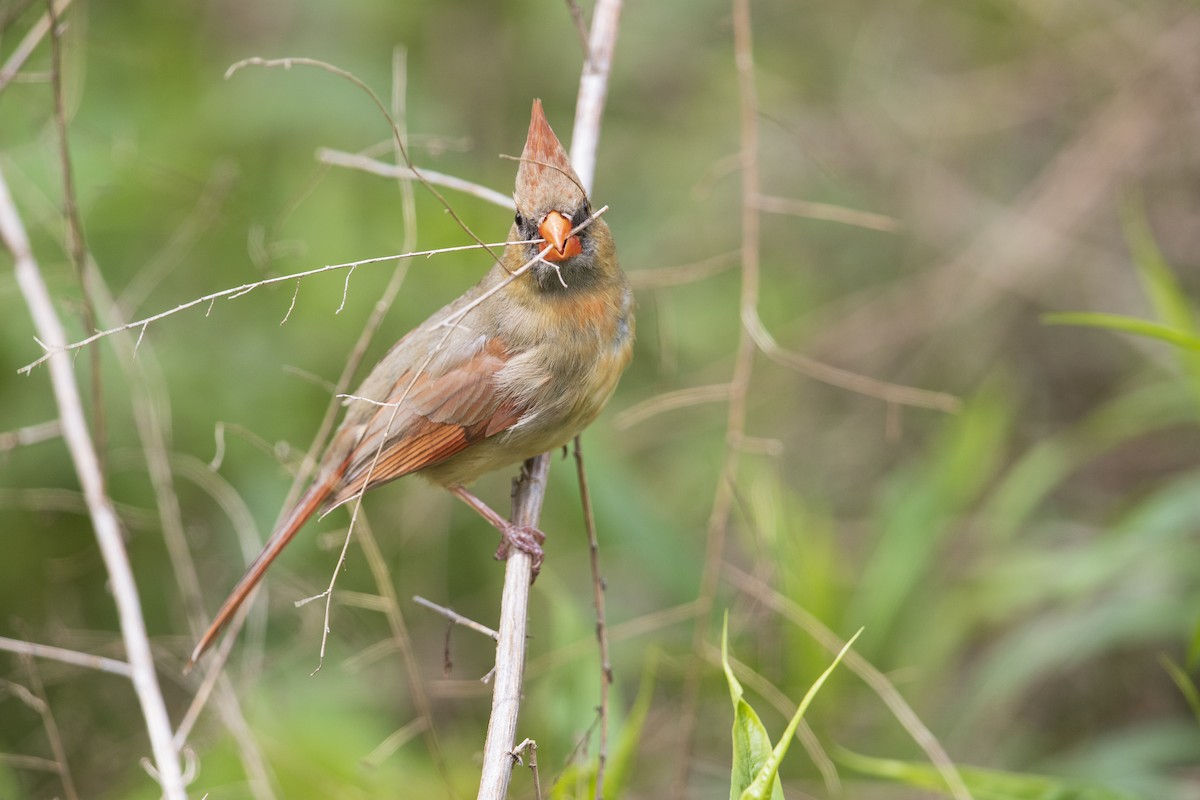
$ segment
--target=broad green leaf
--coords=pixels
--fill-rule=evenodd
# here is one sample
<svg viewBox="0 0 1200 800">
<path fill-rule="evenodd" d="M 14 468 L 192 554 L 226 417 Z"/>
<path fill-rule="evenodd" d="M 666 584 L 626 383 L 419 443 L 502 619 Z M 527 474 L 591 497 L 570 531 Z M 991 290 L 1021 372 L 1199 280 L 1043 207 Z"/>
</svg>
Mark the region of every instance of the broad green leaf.
<svg viewBox="0 0 1200 800">
<path fill-rule="evenodd" d="M 1055 777 L 958 766 L 958 771 L 974 800 L 1141 800 L 1138 796 L 1101 787 L 1085 785 Z M 936 767 L 925 763 L 873 758 L 842 750 L 837 757 L 842 764 L 863 774 L 895 781 L 910 786 L 938 791 L 949 795 L 944 779 Z"/>
<path fill-rule="evenodd" d="M 861 633 L 861 629 L 846 643 L 830 665 L 818 678 L 806 693 L 793 716 L 778 745 L 772 748 L 769 736 L 757 714 L 744 698 L 744 690 L 732 671 L 728 653 L 728 614 L 725 615 L 722 634 L 722 663 L 729 687 L 735 713 L 733 732 L 733 760 L 730 800 L 784 800 L 777 772 L 801 720 L 817 693 Z"/>
<path fill-rule="evenodd" d="M 806 693 L 779 742 L 772 752 L 771 756 L 759 771 L 751 785 L 742 793 L 740 800 L 765 800 L 768 785 L 779 786 L 777 772 L 795 734 L 796 729 L 817 693 L 862 632 L 861 628 L 846 643 L 830 665 L 818 678 Z M 727 675 L 729 671 L 727 659 L 725 659 Z"/>
<path fill-rule="evenodd" d="M 1095 312 L 1063 312 L 1042 315 L 1041 319 L 1044 324 L 1053 325 L 1065 325 L 1102 328 L 1135 334 L 1164 341 L 1189 350 L 1200 351 L 1200 337 L 1186 330 L 1159 323 L 1121 315 Z"/>
<path fill-rule="evenodd" d="M 757 714 L 744 698 L 744 690 L 734 675 L 728 657 L 728 614 L 726 614 L 722 634 L 722 663 L 727 680 L 734 709 L 733 740 L 733 762 L 732 766 L 730 800 L 741 800 L 765 766 L 773 757 L 771 742 L 763 724 Z M 784 800 L 782 789 L 773 768 L 769 782 L 769 795 L 765 788 L 756 796 L 762 798 L 769 797 L 773 800 Z"/>
</svg>

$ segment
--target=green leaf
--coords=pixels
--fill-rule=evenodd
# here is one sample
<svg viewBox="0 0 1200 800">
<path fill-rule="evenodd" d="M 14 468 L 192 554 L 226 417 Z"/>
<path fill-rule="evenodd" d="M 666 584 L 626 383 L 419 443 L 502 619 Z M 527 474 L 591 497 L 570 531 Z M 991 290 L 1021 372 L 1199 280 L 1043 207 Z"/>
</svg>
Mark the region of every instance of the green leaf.
<svg viewBox="0 0 1200 800">
<path fill-rule="evenodd" d="M 780 765 L 789 747 L 798 726 L 809 706 L 819 690 L 841 661 L 862 631 L 861 627 L 846 643 L 829 666 L 818 678 L 806 693 L 779 742 L 772 752 L 771 756 L 759 771 L 751 785 L 742 794 L 739 800 L 764 800 L 768 784 L 779 786 L 777 774 Z M 729 671 L 726 659 L 727 675 Z"/>
<path fill-rule="evenodd" d="M 728 659 L 728 616 L 726 612 L 722 635 L 722 663 L 727 680 L 734 709 L 733 740 L 733 762 L 732 766 L 730 800 L 741 800 L 764 767 L 773 756 L 770 739 L 759 717 L 750 705 L 745 701 L 742 687 L 734 675 Z M 782 788 L 773 770 L 769 797 L 773 800 L 784 800 Z M 765 789 L 756 797 L 766 797 Z"/>
<path fill-rule="evenodd" d="M 958 771 L 975 800 L 1141 800 L 1138 796 L 1101 787 L 1085 785 L 1055 777 L 958 766 Z M 862 774 L 890 780 L 911 786 L 950 794 L 941 773 L 933 766 L 926 763 L 874 758 L 842 750 L 836 755 L 840 762 Z"/>
<path fill-rule="evenodd" d="M 1041 319 L 1044 324 L 1053 325 L 1067 325 L 1102 328 L 1130 333 L 1161 340 L 1189 350 L 1200 351 L 1200 337 L 1186 330 L 1159 323 L 1121 315 L 1093 312 L 1062 312 L 1042 315 Z"/>
<path fill-rule="evenodd" d="M 796 729 L 817 693 L 861 633 L 862 628 L 845 644 L 828 668 L 821 674 L 806 693 L 776 747 L 772 748 L 769 736 L 757 714 L 744 698 L 744 692 L 731 667 L 728 652 L 728 615 L 726 612 L 722 634 L 722 663 L 729 687 L 735 713 L 733 729 L 733 760 L 730 800 L 783 800 L 782 788 L 778 778 L 778 769 L 793 739 Z"/>
</svg>

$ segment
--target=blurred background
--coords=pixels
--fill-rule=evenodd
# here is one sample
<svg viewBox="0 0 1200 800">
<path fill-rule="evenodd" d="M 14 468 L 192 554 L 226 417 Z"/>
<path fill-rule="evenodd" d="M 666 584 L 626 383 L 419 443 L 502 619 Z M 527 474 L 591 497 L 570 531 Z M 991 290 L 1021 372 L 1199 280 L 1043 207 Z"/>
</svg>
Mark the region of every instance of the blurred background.
<svg viewBox="0 0 1200 800">
<path fill-rule="evenodd" d="M 726 2 L 629 2 L 621 21 L 594 189 L 639 296 L 637 355 L 607 412 L 583 437 L 606 577 L 613 670 L 607 797 L 724 797 L 729 787 L 731 709 L 715 646 L 724 612 L 747 696 L 773 737 L 832 655 L 802 627 L 801 609 L 846 639 L 892 682 L 958 765 L 1049 776 L 1051 787 L 1104 787 L 1087 797 L 1200 798 L 1200 711 L 1194 703 L 1200 644 L 1200 369 L 1193 350 L 1136 334 L 1044 323 L 1047 312 L 1111 312 L 1195 334 L 1200 285 L 1200 13 L 1191 1 L 753 3 L 761 189 L 761 320 L 782 350 L 748 360 L 744 432 L 730 437 L 728 396 L 738 351 L 743 207 L 739 100 L 730 9 Z M 79 213 L 103 286 L 132 320 L 225 288 L 329 264 L 469 241 L 426 190 L 414 187 L 415 240 L 405 235 L 405 191 L 393 180 L 318 162 L 319 147 L 392 158 L 387 122 L 358 87 L 316 68 L 225 70 L 244 57 L 310 56 L 351 71 L 385 99 L 402 96 L 414 162 L 509 193 L 533 98 L 542 97 L 552 126 L 568 141 L 583 51 L 566 2 L 75 2 L 62 12 L 62 82 Z M 492 531 L 447 494 L 410 479 L 373 493 L 363 506 L 388 575 L 380 583 L 357 543 L 338 581 L 325 666 L 317 668 L 324 604 L 293 605 L 328 585 L 348 519 L 340 512 L 306 528 L 279 562 L 189 743 L 199 767 L 194 797 L 473 797 L 490 698 L 491 642 L 413 604 L 418 594 L 494 626 L 502 577 Z M 272 525 L 346 362 L 396 267 L 382 264 L 271 286 L 151 324 L 133 361 L 134 333 L 110 338 L 75 358 L 127 539 L 173 722 L 181 720 L 200 677 L 180 675 L 196 616 L 210 616 Z M 123 657 L 113 601 L 65 445 L 56 436 L 28 445 L 0 436 L 0 635 Z M 123 678 L 0 652 L 0 798 L 155 798 L 138 761 L 150 752 L 135 696 Z M 556 459 L 543 521 L 548 561 L 532 592 L 529 667 L 519 735 L 534 737 L 546 796 L 585 797 L 598 742 L 599 673 L 587 548 L 572 461 Z M 80 284 L 69 257 L 47 38 L 0 93 L 0 164 L 73 336 L 87 334 Z M 925 756 L 877 693 L 843 667 L 806 715 L 848 798 L 927 797 L 934 793 L 871 777 L 846 753 L 923 762 Z M 47 370 L 16 374 L 41 353 L 5 254 L 0 271 L 0 431 L 16 432 L 54 418 Z M 479 278 L 486 256 L 459 254 L 414 260 L 364 359 L 369 366 L 405 331 Z M 957 397 L 957 412 L 910 406 L 813 380 L 800 354 L 860 375 Z M 787 797 L 838 797 L 839 785 L 796 745 L 782 770 Z M 0 2 L 0 55 L 7 61 L 47 8 L 41 2 Z M 474 197 L 446 192 L 455 209 L 487 242 L 504 239 L 511 215 Z M 201 609 L 164 535 L 163 497 L 176 497 Z M 160 431 L 170 481 L 155 488 L 145 431 Z M 481 480 L 480 495 L 505 509 L 510 475 Z M 518 771 L 511 796 L 534 797 L 529 771 Z M 728 444 L 738 455 L 721 500 Z"/>
</svg>

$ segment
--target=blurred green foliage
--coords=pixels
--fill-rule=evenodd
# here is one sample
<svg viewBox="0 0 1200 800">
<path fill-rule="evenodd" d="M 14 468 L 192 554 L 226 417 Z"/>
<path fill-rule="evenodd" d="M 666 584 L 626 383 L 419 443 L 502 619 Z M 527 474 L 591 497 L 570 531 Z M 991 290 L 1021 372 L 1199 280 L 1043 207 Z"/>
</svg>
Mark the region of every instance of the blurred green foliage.
<svg viewBox="0 0 1200 800">
<path fill-rule="evenodd" d="M 885 215 L 892 231 L 764 212 L 760 316 L 782 346 L 879 379 L 953 393 L 964 400 L 959 415 L 892 407 L 756 359 L 726 560 L 845 637 L 865 626 L 855 648 L 886 674 L 955 759 L 1010 798 L 996 770 L 1151 800 L 1200 798 L 1200 728 L 1191 710 L 1200 659 L 1200 354 L 1181 346 L 1197 336 L 1200 18 L 1193 3 L 790 3 L 753 3 L 763 193 Z M 531 100 L 540 96 L 559 135 L 568 140 L 582 55 L 566 3 L 327 3 L 302 0 L 90 3 L 76 0 L 63 17 L 64 77 L 72 162 L 89 252 L 130 319 L 272 275 L 401 251 L 402 195 L 390 180 L 318 164 L 317 147 L 390 154 L 387 125 L 360 90 L 318 69 L 224 71 L 241 58 L 301 56 L 330 60 L 389 97 L 394 47 L 405 47 L 407 126 L 416 163 L 507 192 Z M 772 609 L 722 579 L 711 615 L 694 620 L 710 511 L 726 443 L 724 403 L 690 405 L 632 425 L 620 413 L 672 390 L 729 382 L 739 330 L 737 266 L 668 286 L 653 272 L 733 253 L 741 245 L 738 102 L 727 3 L 627 3 L 616 53 L 594 187 L 639 293 L 639 350 L 609 410 L 584 438 L 608 592 L 613 671 L 609 797 L 670 797 L 680 759 L 689 757 L 687 797 L 722 797 L 729 786 L 729 711 L 718 660 L 692 647 L 695 623 L 715 645 L 721 610 L 731 610 L 732 649 L 755 675 L 746 698 L 777 731 L 833 655 Z M 340 577 L 325 668 L 315 674 L 322 604 L 292 605 L 326 586 L 346 522 L 335 514 L 305 531 L 277 566 L 228 674 L 278 797 L 467 797 L 474 792 L 489 701 L 490 644 L 413 605 L 417 593 L 493 625 L 501 580 L 490 531 L 448 497 L 412 479 L 377 492 L 365 503 L 399 596 L 437 733 L 416 731 L 379 750 L 419 713 L 385 616 L 355 600 L 379 592 L 357 547 Z M 380 265 L 304 280 L 283 326 L 296 286 L 287 282 L 150 325 L 135 361 L 164 394 L 183 522 L 209 613 L 242 571 L 234 512 L 268 530 L 355 340 L 394 268 Z M 120 657 L 116 615 L 65 447 L 55 439 L 0 453 L 0 634 Z M 587 549 L 570 462 L 555 464 L 545 516 L 547 567 L 532 590 L 530 658 L 520 732 L 537 740 L 542 789 L 558 799 L 592 796 L 599 684 Z M 132 690 L 121 678 L 0 652 L 0 798 L 63 797 L 62 780 L 42 760 L 56 757 L 33 688 L 42 683 L 74 782 L 83 798 L 152 798 L 155 789 L 137 763 L 149 750 Z M 173 720 L 178 723 L 196 687 L 178 671 L 194 637 L 165 546 L 133 414 L 135 386 L 120 350 L 104 342 L 75 360 L 85 390 L 99 352 L 103 392 L 91 398 Z M 44 40 L 0 98 L 0 163 L 71 334 L 82 337 L 81 290 L 64 247 L 63 195 Z M 839 668 L 805 716 L 818 739 L 928 777 L 913 739 L 861 680 Z M 46 371 L 15 372 L 40 354 L 5 257 L 0 258 L 0 432 L 45 422 L 54 416 Z M 459 254 L 411 262 L 402 291 L 365 356 L 370 364 L 403 332 L 477 279 L 488 259 Z M 244 752 L 225 713 L 209 706 L 190 739 L 200 770 L 191 791 L 213 799 L 249 797 Z M 460 245 L 466 238 L 431 196 L 417 189 L 418 248 Z M 915 790 L 859 763 L 840 775 L 847 797 L 915 797 Z M 836 795 L 797 748 L 779 770 L 787 797 Z M 472 197 L 449 195 L 457 211 L 487 241 L 504 238 L 510 216 Z M 45 5 L 0 4 L 0 58 L 8 59 Z M 1059 311 L 1141 320 L 1115 332 L 1041 323 Z M 703 658 L 696 727 L 684 749 L 683 685 Z M 503 508 L 509 475 L 484 479 L 479 491 Z M 529 770 L 517 770 L 512 797 L 534 796 Z M 207 469 L 224 424 L 220 468 Z"/>
</svg>

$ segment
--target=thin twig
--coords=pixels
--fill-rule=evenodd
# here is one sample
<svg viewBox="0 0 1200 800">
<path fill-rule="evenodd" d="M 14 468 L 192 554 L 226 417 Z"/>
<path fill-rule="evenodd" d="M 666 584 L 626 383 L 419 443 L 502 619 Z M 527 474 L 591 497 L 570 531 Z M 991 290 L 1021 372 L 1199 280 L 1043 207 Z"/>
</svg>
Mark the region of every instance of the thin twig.
<svg viewBox="0 0 1200 800">
<path fill-rule="evenodd" d="M 0 70 L 0 93 L 14 79 L 25 62 L 34 51 L 41 40 L 51 29 L 50 13 L 42 15 L 17 46 Z M 53 7 L 54 14 L 60 17 L 70 4 L 72 0 L 60 0 Z"/>
<path fill-rule="evenodd" d="M 739 252 L 734 251 L 719 254 L 694 263 L 677 266 L 631 271 L 628 275 L 631 285 L 636 289 L 644 290 L 665 288 L 699 281 L 722 273 L 738 265 Z"/>
<path fill-rule="evenodd" d="M 0 637 L 0 650 L 8 651 L 80 666 L 130 678 L 131 674 L 129 665 L 125 662 L 115 659 L 53 646 Z"/>
<path fill-rule="evenodd" d="M 518 765 L 521 763 L 521 755 L 527 751 L 529 755 L 529 767 L 531 771 L 535 792 L 535 800 L 542 800 L 542 792 L 540 782 L 540 777 L 537 760 L 537 744 L 535 740 L 527 738 L 515 747 L 511 753 L 512 757 L 517 761 Z"/>
<path fill-rule="evenodd" d="M 67 129 L 66 107 L 62 75 L 62 28 L 53 0 L 47 0 L 47 12 L 50 22 L 51 66 L 51 85 L 54 108 L 54 119 L 62 184 L 67 237 L 67 251 L 80 287 L 80 321 L 84 330 L 95 330 L 97 317 L 87 272 L 87 247 L 76 196 L 74 175 Z M 91 422 L 92 434 L 103 478 L 107 449 L 107 431 L 100 352 L 93 350 L 89 355 Z"/>
<path fill-rule="evenodd" d="M 429 748 L 434 761 L 448 787 L 453 786 L 440 742 L 436 734 L 433 711 L 426 689 L 422 682 L 417 659 L 410 634 L 396 595 L 394 584 L 389 575 L 384 557 L 365 515 L 358 519 L 357 534 L 379 593 L 385 602 L 383 608 L 394 641 L 402 657 L 411 700 L 417 713 L 416 723 L 426 735 Z"/>
<path fill-rule="evenodd" d="M 689 387 L 653 396 L 621 412 L 615 419 L 614 424 L 620 430 L 626 430 L 650 419 L 659 414 L 674 410 L 710 403 L 726 402 L 730 399 L 731 387 L 728 383 L 703 386 Z"/>
<path fill-rule="evenodd" d="M 692 601 L 649 614 L 611 626 L 609 632 L 609 639 L 613 642 L 623 641 L 693 619 L 697 616 L 697 604 Z M 527 673 L 532 676 L 546 673 L 588 653 L 593 645 L 594 637 L 587 637 L 540 656 L 529 663 Z"/>
<path fill-rule="evenodd" d="M 587 27 L 584 18 L 583 11 L 576 0 L 566 0 L 568 8 L 578 35 L 583 53 L 585 63 L 590 60 L 590 56 Z"/>
<path fill-rule="evenodd" d="M 609 698 L 613 675 L 610 659 L 608 634 L 606 621 L 605 584 L 600 567 L 598 542 L 593 508 L 589 491 L 580 436 L 575 436 L 574 451 L 585 527 L 589 548 L 589 559 L 592 576 L 593 600 L 596 619 L 595 631 L 600 665 L 600 703 L 598 711 L 600 732 L 596 774 L 595 800 L 602 800 L 604 780 L 608 754 Z"/>
<path fill-rule="evenodd" d="M 425 179 L 421 171 L 417 170 L 409 155 L 398 122 L 385 106 L 377 94 L 364 82 L 352 73 L 329 63 L 312 58 L 296 57 L 269 59 L 258 57 L 251 57 L 235 63 L 228 68 L 225 74 L 226 79 L 247 66 L 277 67 L 289 70 L 294 66 L 309 66 L 323 70 L 349 81 L 366 93 L 390 125 L 394 142 L 406 165 L 413 171 L 415 179 L 422 183 L 425 187 L 441 204 L 445 210 L 464 232 L 481 247 L 488 251 L 496 263 L 503 264 L 501 257 L 491 248 L 495 245 L 485 244 L 472 230 L 431 182 Z"/>
<path fill-rule="evenodd" d="M 66 750 L 37 666 L 30 654 L 24 654 L 23 658 L 30 680 L 31 692 L 39 700 L 39 715 L 41 716 L 46 737 L 56 761 L 59 765 L 59 774 L 67 800 L 80 800 L 66 757 Z"/>
<path fill-rule="evenodd" d="M 319 148 L 316 155 L 318 160 L 326 164 L 361 170 L 375 175 L 407 181 L 416 180 L 418 175 L 417 171 L 408 167 L 380 161 L 359 154 L 355 154 L 328 148 Z M 457 177 L 438 172 L 422 167 L 418 172 L 428 183 L 443 186 L 481 199 L 510 210 L 515 209 L 515 203 L 511 197 L 489 188 Z"/>
<path fill-rule="evenodd" d="M 752 200 L 759 210 L 769 213 L 792 215 L 813 219 L 840 223 L 883 232 L 895 232 L 901 229 L 901 223 L 896 218 L 881 214 L 854 209 L 832 204 L 765 195 L 759 195 Z"/>
<path fill-rule="evenodd" d="M 97 455 L 90 437 L 70 359 L 60 352 L 49 360 L 50 376 L 66 442 L 83 488 L 117 608 L 133 684 L 143 713 L 162 789 L 168 800 L 183 800 L 186 796 L 178 755 L 171 741 L 171 730 L 165 704 L 158 683 L 134 577 L 125 551 L 118 520 L 110 498 L 105 493 Z M 54 349 L 61 349 L 66 341 L 65 333 L 30 247 L 26 233 L 11 198 L 6 181 L 0 172 L 0 236 L 14 257 L 14 271 L 41 340 Z"/>
<path fill-rule="evenodd" d="M 47 353 L 19 369 L 19 373 L 28 374 L 55 354 L 79 349 L 100 339 L 120 332 L 139 328 L 143 330 L 150 324 L 182 311 L 223 298 L 235 299 L 243 296 L 260 287 L 294 280 L 340 269 L 352 269 L 363 265 L 480 249 L 480 245 L 464 245 L 458 246 L 397 254 L 329 265 L 280 276 L 273 277 L 212 293 L 186 302 L 166 311 L 101 331 L 79 341 L 55 347 L 46 343 Z M 490 246 L 502 246 L 510 243 L 501 241 Z"/>
<path fill-rule="evenodd" d="M 117 337 L 110 339 L 130 388 L 134 420 L 142 447 L 141 451 L 155 496 L 160 528 L 176 584 L 180 589 L 190 630 L 196 636 L 203 630 L 203 602 L 198 574 L 187 543 L 167 438 L 170 430 L 169 402 L 155 357 L 135 359 L 128 340 Z M 229 653 L 227 648 L 197 695 L 193 707 L 198 715 L 215 683 L 215 707 L 235 742 L 247 777 L 251 795 L 258 800 L 272 800 L 276 797 L 265 758 L 247 723 L 236 693 L 219 668 Z M 122 319 L 120 308 L 95 264 L 88 260 L 88 281 L 96 295 L 106 324 Z M 177 749 L 183 750 L 193 719 L 182 722 L 174 737 Z M 211 481 L 211 472 L 200 473 Z M 248 526 L 243 522 L 240 528 L 253 527 L 252 519 Z"/>
<path fill-rule="evenodd" d="M 429 719 L 418 717 L 395 731 L 383 740 L 378 746 L 362 759 L 362 766 L 376 768 L 400 748 L 415 737 L 431 723 Z"/>
<path fill-rule="evenodd" d="M 498 632 L 474 620 L 464 616 L 447 607 L 442 606 L 420 596 L 413 596 L 414 602 L 445 617 L 454 623 L 476 631 L 494 640 L 499 640 Z"/>
<path fill-rule="evenodd" d="M 950 394 L 885 382 L 827 364 L 801 354 L 786 350 L 780 346 L 766 329 L 759 316 L 757 306 L 743 308 L 742 313 L 743 326 L 763 353 L 774 361 L 824 383 L 878 399 L 890 404 L 928 408 L 949 413 L 957 413 L 961 408 L 961 399 Z"/>
<path fill-rule="evenodd" d="M 6 452 L 21 446 L 33 444 L 61 436 L 61 424 L 57 419 L 45 422 L 23 427 L 16 430 L 0 433 L 0 452 Z"/>
<path fill-rule="evenodd" d="M 704 566 L 697 601 L 700 611 L 693 629 L 692 651 L 696 657 L 689 666 L 684 684 L 679 730 L 681 736 L 679 758 L 670 796 L 677 800 L 686 798 L 693 735 L 695 724 L 708 619 L 715 597 L 734 498 L 734 488 L 741 452 L 734 444 L 745 436 L 747 398 L 757 347 L 745 323 L 747 309 L 757 309 L 759 294 L 760 223 L 758 211 L 752 200 L 760 194 L 758 167 L 758 107 L 755 83 L 749 0 L 732 0 L 732 11 L 735 63 L 738 78 L 741 156 L 741 277 L 740 306 L 742 317 L 728 404 L 724 456 L 707 525 L 707 539 Z"/>
<path fill-rule="evenodd" d="M 601 121 L 608 91 L 608 83 L 623 4 L 622 0 L 598 0 L 593 10 L 592 23 L 587 48 L 587 56 L 580 79 L 571 144 L 570 161 L 590 197 L 593 187 Z"/>
</svg>

